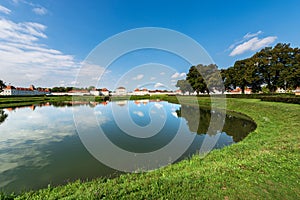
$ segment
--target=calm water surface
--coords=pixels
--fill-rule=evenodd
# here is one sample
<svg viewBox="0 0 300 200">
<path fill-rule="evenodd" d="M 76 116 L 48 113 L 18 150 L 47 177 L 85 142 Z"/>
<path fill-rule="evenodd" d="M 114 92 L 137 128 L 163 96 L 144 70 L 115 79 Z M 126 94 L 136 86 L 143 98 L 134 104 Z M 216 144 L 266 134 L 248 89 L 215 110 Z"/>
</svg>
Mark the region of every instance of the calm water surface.
<svg viewBox="0 0 300 200">
<path fill-rule="evenodd" d="M 81 103 L 64 105 L 66 104 L 34 106 L 13 109 L 9 108 L 0 110 L 0 191 L 11 192 L 18 192 L 31 189 L 45 188 L 48 184 L 54 185 L 63 184 L 78 179 L 86 180 L 98 177 L 112 177 L 122 173 L 101 163 L 88 152 L 82 143 L 77 133 L 73 117 L 73 112 L 82 115 L 88 131 L 88 117 L 95 117 L 98 124 L 112 143 L 127 151 L 139 153 L 154 151 L 167 145 L 175 136 L 180 125 L 184 131 L 187 137 L 195 136 L 191 145 L 178 160 L 191 156 L 199 150 L 209 126 L 211 114 L 210 110 L 201 109 L 199 116 L 194 114 L 200 110 L 192 106 L 179 105 L 161 101 L 153 101 L 144 100 L 140 101 L 132 101 L 106 102 L 102 104 Z M 227 115 L 223 130 L 212 134 L 212 137 L 218 135 L 218 140 L 213 148 L 221 148 L 239 141 L 257 127 L 250 119 Z M 136 126 L 127 125 L 121 124 L 127 120 L 131 120 Z M 134 137 L 126 133 L 126 131 L 136 132 L 140 137 Z M 151 130 L 157 133 L 146 140 L 142 137 L 151 134 Z M 94 116 L 83 116 L 93 110 Z M 134 127 L 138 127 L 136 131 Z"/>
</svg>

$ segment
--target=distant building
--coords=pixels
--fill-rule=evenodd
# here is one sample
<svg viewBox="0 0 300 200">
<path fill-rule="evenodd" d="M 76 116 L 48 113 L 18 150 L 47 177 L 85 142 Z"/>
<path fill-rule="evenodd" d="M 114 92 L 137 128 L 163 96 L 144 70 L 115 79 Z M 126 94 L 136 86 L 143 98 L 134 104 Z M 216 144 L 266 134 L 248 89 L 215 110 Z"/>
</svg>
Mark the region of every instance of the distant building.
<svg viewBox="0 0 300 200">
<path fill-rule="evenodd" d="M 127 92 L 125 87 L 118 87 L 115 91 L 115 95 L 119 96 L 123 96 L 127 95 Z"/>
<path fill-rule="evenodd" d="M 174 95 L 177 93 L 172 92 L 174 91 L 160 90 L 152 90 L 150 91 L 149 92 L 150 96 L 155 95 Z"/>
<path fill-rule="evenodd" d="M 96 96 L 100 96 L 101 94 L 100 90 L 95 88 L 91 90 L 90 89 L 90 94 Z"/>
<path fill-rule="evenodd" d="M 287 93 L 285 92 L 287 91 L 282 88 L 277 88 L 276 91 L 276 93 Z"/>
<path fill-rule="evenodd" d="M 300 87 L 297 87 L 295 91 L 295 95 L 300 95 Z"/>
<path fill-rule="evenodd" d="M 231 90 L 229 94 L 242 94 L 242 89 L 238 87 L 239 88 L 237 88 L 233 90 Z M 251 94 L 252 93 L 252 89 L 250 88 L 246 88 L 245 87 L 244 94 Z"/>
<path fill-rule="evenodd" d="M 79 96 L 90 95 L 90 92 L 87 90 L 72 90 L 67 93 L 70 95 L 75 96 Z"/>
<path fill-rule="evenodd" d="M 137 88 L 133 91 L 133 95 L 145 95 L 149 94 L 148 88 L 147 90 L 146 88 L 142 89 Z"/>
<path fill-rule="evenodd" d="M 176 90 L 175 93 L 177 95 L 183 95 L 183 94 L 181 90 Z"/>
<path fill-rule="evenodd" d="M 107 88 L 103 88 L 101 89 L 100 90 L 100 95 L 107 96 L 109 96 L 109 90 Z"/>
<path fill-rule="evenodd" d="M 21 96 L 43 95 L 50 94 L 50 93 L 49 89 L 36 89 L 32 84 L 29 88 L 15 87 L 10 85 L 3 89 L 3 90 L 0 94 L 0 95 L 5 96 Z"/>
<path fill-rule="evenodd" d="M 247 87 L 244 91 L 245 94 L 251 94 L 252 93 L 252 89 L 248 88 Z"/>
</svg>

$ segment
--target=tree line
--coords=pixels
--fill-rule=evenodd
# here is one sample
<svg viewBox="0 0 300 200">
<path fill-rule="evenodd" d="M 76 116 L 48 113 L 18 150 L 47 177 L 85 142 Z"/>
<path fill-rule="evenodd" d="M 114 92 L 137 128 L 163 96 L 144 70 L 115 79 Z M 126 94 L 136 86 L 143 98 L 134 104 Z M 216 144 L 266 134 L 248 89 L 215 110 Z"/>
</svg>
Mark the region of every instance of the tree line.
<svg viewBox="0 0 300 200">
<path fill-rule="evenodd" d="M 244 92 L 247 87 L 252 89 L 254 93 L 259 92 L 263 90 L 271 92 L 275 92 L 277 88 L 282 88 L 286 90 L 292 90 L 299 86 L 300 86 L 300 49 L 290 47 L 290 44 L 279 43 L 273 47 L 266 47 L 253 55 L 252 57 L 236 61 L 233 66 L 232 66 L 227 69 L 223 69 L 219 70 L 216 64 L 206 65 L 202 65 L 192 66 L 189 71 L 185 80 L 179 80 L 176 85 L 178 87 L 185 93 L 187 92 L 208 93 L 211 91 L 218 91 L 223 92 L 226 90 L 232 90 L 238 87 Z"/>
</svg>

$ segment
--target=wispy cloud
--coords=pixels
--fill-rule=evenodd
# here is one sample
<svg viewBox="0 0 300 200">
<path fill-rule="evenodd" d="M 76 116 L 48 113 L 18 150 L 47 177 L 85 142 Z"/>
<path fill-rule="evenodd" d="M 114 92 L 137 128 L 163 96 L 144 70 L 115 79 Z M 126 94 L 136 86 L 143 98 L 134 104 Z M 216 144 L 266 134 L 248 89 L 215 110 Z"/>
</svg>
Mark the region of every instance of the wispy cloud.
<svg viewBox="0 0 300 200">
<path fill-rule="evenodd" d="M 246 34 L 243 38 L 246 39 L 252 38 L 257 36 L 263 33 L 262 31 L 259 31 L 255 33 L 250 33 L 250 32 Z"/>
<path fill-rule="evenodd" d="M 48 12 L 46 8 L 42 7 L 36 7 L 32 9 L 33 12 L 38 15 L 44 15 L 48 13 L 46 12 Z"/>
<path fill-rule="evenodd" d="M 273 43 L 277 38 L 276 36 L 271 36 L 267 37 L 260 39 L 257 37 L 255 37 L 243 43 L 236 46 L 229 55 L 232 56 L 234 56 L 242 54 L 248 51 L 255 51 L 259 49 L 269 45 Z"/>
<path fill-rule="evenodd" d="M 175 73 L 170 77 L 174 79 L 178 78 L 182 78 L 186 76 L 186 73 L 179 73 L 177 72 Z"/>
<path fill-rule="evenodd" d="M 252 38 L 257 36 L 263 33 L 262 31 L 259 31 L 255 33 L 250 33 L 250 32 L 244 35 L 243 38 L 237 41 L 230 45 L 228 49 L 224 50 L 226 51 L 230 51 L 236 47 L 237 46 Z"/>
<path fill-rule="evenodd" d="M 47 86 L 56 84 L 61 80 L 65 80 L 67 83 L 73 81 L 77 71 L 73 69 L 79 66 L 72 55 L 67 55 L 58 50 L 50 48 L 46 45 L 40 42 L 41 39 L 47 39 L 47 35 L 45 34 L 46 26 L 42 24 L 33 22 L 23 22 L 17 23 L 8 19 L 0 18 L 0 66 L 1 76 L 0 78 L 17 85 L 27 85 L 31 83 Z"/>
<path fill-rule="evenodd" d="M 1 5 L 0 6 L 0 13 L 9 14 L 11 13 L 11 10 Z"/>
<path fill-rule="evenodd" d="M 144 75 L 143 74 L 139 74 L 131 79 L 135 80 L 139 80 L 143 79 Z"/>
</svg>

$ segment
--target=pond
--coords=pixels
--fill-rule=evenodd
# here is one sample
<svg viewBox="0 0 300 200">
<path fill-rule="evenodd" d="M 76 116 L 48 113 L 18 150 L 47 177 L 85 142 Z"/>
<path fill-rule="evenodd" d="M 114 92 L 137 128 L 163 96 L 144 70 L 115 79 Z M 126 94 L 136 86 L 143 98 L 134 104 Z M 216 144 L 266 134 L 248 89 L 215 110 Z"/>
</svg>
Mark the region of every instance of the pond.
<svg viewBox="0 0 300 200">
<path fill-rule="evenodd" d="M 212 111 L 191 106 L 174 104 L 157 100 L 140 100 L 138 101 L 128 101 L 106 102 L 101 103 L 83 102 L 35 105 L 18 108 L 7 108 L 0 111 L 0 191 L 11 192 L 17 192 L 45 187 L 49 184 L 58 185 L 79 179 L 88 180 L 99 177 L 114 177 L 129 170 L 118 170 L 120 166 L 116 167 L 108 164 L 112 160 L 117 160 L 123 167 L 135 164 L 133 160 L 116 156 L 112 149 L 102 149 L 107 147 L 104 139 L 98 142 L 95 148 L 102 148 L 100 157 L 104 155 L 103 159 L 110 157 L 109 161 L 102 160 L 96 155 L 91 154 L 93 147 L 88 147 L 85 138 L 93 135 L 95 130 L 92 123 L 93 119 L 97 122 L 97 126 L 112 143 L 124 152 L 130 152 L 136 155 L 145 155 L 149 152 L 157 152 L 169 145 L 168 151 L 163 151 L 158 158 L 153 158 L 150 164 L 148 159 L 144 164 L 157 168 L 164 165 L 160 163 L 159 159 L 170 159 L 169 163 L 177 162 L 198 152 L 203 142 L 207 136 L 217 138 L 212 148 L 220 148 L 240 141 L 250 132 L 256 128 L 256 124 L 245 116 L 226 115 L 223 130 L 207 134 L 209 127 Z M 179 131 L 181 135 L 178 144 L 171 146 L 172 142 Z M 179 148 L 181 152 L 178 157 L 172 157 L 172 153 L 178 151 Z M 186 147 L 182 151 L 181 146 Z"/>
</svg>

